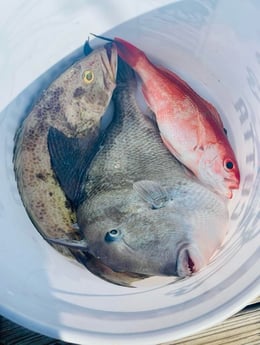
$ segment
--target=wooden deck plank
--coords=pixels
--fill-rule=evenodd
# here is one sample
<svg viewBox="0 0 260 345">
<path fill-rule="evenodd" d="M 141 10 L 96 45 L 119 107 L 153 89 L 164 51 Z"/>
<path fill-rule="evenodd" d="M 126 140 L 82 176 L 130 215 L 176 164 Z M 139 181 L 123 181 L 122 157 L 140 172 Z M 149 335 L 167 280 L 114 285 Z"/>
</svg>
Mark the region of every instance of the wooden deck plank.
<svg viewBox="0 0 260 345">
<path fill-rule="evenodd" d="M 166 343 L 162 345 L 224 345 L 260 345 L 260 296 L 253 301 L 244 309 L 232 317 L 226 320 L 220 324 L 201 332 L 174 342 Z M 0 316 L 0 345 L 68 345 L 68 343 L 43 336 L 34 332 L 28 330 Z"/>
<path fill-rule="evenodd" d="M 164 345 L 233 345 L 260 345 L 260 307 L 258 303 L 249 306 L 242 311 L 218 325 L 201 332 L 174 342 L 170 342 Z"/>
</svg>

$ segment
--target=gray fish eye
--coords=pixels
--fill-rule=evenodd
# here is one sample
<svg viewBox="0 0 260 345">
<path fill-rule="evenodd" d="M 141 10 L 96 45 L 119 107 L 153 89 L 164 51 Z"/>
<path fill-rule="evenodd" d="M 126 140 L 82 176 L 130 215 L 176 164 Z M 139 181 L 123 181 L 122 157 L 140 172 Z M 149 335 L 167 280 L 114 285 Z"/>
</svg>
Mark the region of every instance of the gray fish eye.
<svg viewBox="0 0 260 345">
<path fill-rule="evenodd" d="M 121 231 L 117 229 L 114 229 L 110 230 L 110 231 L 106 233 L 105 237 L 105 241 L 108 242 L 112 242 L 118 240 L 121 236 Z"/>
</svg>

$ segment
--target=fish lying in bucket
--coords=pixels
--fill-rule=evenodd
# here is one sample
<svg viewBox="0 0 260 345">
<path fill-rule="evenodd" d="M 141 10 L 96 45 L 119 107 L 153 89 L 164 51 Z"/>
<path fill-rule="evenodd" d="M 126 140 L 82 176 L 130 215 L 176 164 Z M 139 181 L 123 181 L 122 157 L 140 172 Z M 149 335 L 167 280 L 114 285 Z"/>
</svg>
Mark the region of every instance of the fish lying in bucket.
<svg viewBox="0 0 260 345">
<path fill-rule="evenodd" d="M 164 68 L 156 66 L 148 59 L 144 52 L 128 42 L 120 38 L 116 38 L 113 40 L 100 36 L 93 35 L 106 40 L 115 42 L 117 47 L 119 56 L 127 62 L 138 74 L 141 79 L 143 94 L 147 103 L 155 115 L 162 139 L 165 145 L 173 155 L 197 176 L 201 182 L 215 191 L 231 199 L 233 195 L 232 189 L 239 189 L 240 177 L 238 164 L 234 153 L 226 135 L 221 118 L 216 109 L 209 103 L 198 95 L 190 86 L 174 73 Z"/>
<path fill-rule="evenodd" d="M 78 225 L 84 237 L 80 242 L 64 239 L 47 239 L 53 242 L 76 249 L 87 251 L 117 272 L 130 272 L 147 275 L 161 275 L 185 277 L 199 270 L 209 263 L 211 257 L 219 248 L 227 232 L 228 216 L 226 200 L 201 184 L 192 176 L 187 176 L 185 169 L 163 145 L 157 126 L 142 114 L 136 103 L 136 82 L 133 70 L 120 60 L 118 68 L 117 85 L 113 95 L 115 106 L 114 118 L 106 133 L 102 146 L 91 162 L 89 169 L 84 166 L 85 146 L 81 144 L 81 139 L 70 138 L 56 128 L 50 128 L 48 136 L 48 147 L 55 172 L 64 188 L 65 194 L 71 195 L 71 190 L 75 190 L 73 204 L 77 205 L 76 212 Z M 82 165 L 79 176 L 85 176 L 81 180 L 77 180 L 74 172 L 75 165 Z"/>
<path fill-rule="evenodd" d="M 80 238 L 75 225 L 76 217 L 71 200 L 75 198 L 73 189 L 65 195 L 52 169 L 47 144 L 47 136 L 50 127 L 57 129 L 67 136 L 80 139 L 85 148 L 85 154 L 81 163 L 87 168 L 100 142 L 104 129 L 111 120 L 114 113 L 113 102 L 111 102 L 112 93 L 115 88 L 117 65 L 117 53 L 115 47 L 110 44 L 96 49 L 92 52 L 87 42 L 84 49 L 88 54 L 85 58 L 75 63 L 57 78 L 42 95 L 23 122 L 16 135 L 14 155 L 14 168 L 19 191 L 24 205 L 32 221 L 43 237 L 64 237 L 74 240 Z M 68 256 L 75 257 L 93 273 L 105 279 L 121 285 L 129 285 L 135 277 L 117 274 L 96 258 L 92 257 L 89 253 L 69 250 L 61 246 L 55 246 L 59 251 Z M 79 172 L 75 163 L 73 173 L 65 183 L 81 182 Z"/>
</svg>

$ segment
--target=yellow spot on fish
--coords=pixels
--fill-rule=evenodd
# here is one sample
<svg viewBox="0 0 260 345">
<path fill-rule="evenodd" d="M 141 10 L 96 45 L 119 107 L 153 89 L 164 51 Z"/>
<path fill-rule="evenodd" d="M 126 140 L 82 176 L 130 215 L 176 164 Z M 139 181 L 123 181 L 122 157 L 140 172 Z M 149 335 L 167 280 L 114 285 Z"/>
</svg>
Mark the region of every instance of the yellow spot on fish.
<svg viewBox="0 0 260 345">
<path fill-rule="evenodd" d="M 82 77 L 83 77 L 83 81 L 87 84 L 89 84 L 93 82 L 94 78 L 94 72 L 91 70 L 86 70 L 85 72 L 84 70 Z"/>
</svg>

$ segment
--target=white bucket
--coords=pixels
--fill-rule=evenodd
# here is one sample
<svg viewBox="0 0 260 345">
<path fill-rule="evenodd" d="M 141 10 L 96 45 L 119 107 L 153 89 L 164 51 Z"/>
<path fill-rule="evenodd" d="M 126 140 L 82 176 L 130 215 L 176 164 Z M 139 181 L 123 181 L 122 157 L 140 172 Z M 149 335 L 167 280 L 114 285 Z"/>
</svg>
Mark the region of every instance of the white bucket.
<svg viewBox="0 0 260 345">
<path fill-rule="evenodd" d="M 259 167 L 260 151 L 260 51 L 260 3 L 256 0 L 232 0 L 128 1 L 47 1 L 38 2 L 31 0 L 22 2 L 14 0 L 0 3 L 0 91 L 0 134 L 2 138 L 0 153 L 2 160 L 0 167 L 0 227 L 1 231 L 0 250 L 0 313 L 25 327 L 52 337 L 80 344 L 134 344 L 156 344 L 181 338 L 211 326 L 237 312 L 260 293 L 260 248 L 260 171 Z M 71 262 L 52 249 L 41 237 L 31 223 L 23 206 L 17 190 L 12 164 L 13 138 L 19 123 L 33 100 L 39 96 L 39 92 L 72 61 L 82 54 L 81 47 L 91 32 L 111 37 L 122 37 L 144 50 L 151 59 L 175 71 L 218 108 L 239 163 L 241 174 L 241 188 L 235 192 L 229 206 L 231 217 L 230 229 L 222 249 L 205 269 L 189 278 L 169 284 L 164 279 L 136 288 L 127 288 L 113 285 L 94 276 L 79 265 Z M 94 40 L 93 45 L 101 42 Z"/>
</svg>

